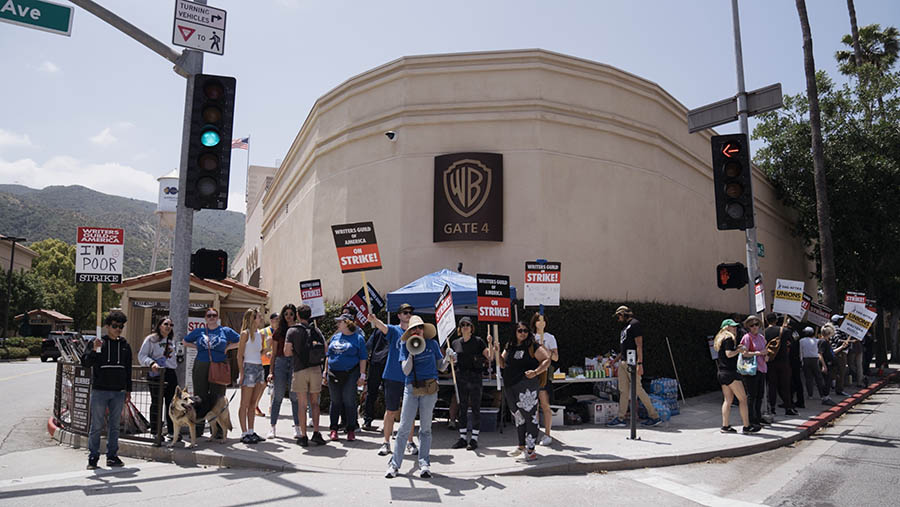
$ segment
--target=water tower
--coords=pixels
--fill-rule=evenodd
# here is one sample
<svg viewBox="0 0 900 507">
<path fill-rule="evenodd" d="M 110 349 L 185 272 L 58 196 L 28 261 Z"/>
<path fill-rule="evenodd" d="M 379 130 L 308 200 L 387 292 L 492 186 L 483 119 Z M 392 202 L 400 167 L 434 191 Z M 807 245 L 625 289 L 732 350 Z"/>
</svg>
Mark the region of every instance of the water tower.
<svg viewBox="0 0 900 507">
<path fill-rule="evenodd" d="M 165 244 L 169 253 L 169 260 L 166 264 L 166 268 L 171 267 L 172 240 L 174 236 L 175 221 L 178 196 L 178 170 L 176 169 L 168 174 L 158 178 L 159 183 L 158 202 L 156 213 L 158 217 L 150 268 L 150 272 L 156 271 L 158 254 L 162 245 Z"/>
</svg>

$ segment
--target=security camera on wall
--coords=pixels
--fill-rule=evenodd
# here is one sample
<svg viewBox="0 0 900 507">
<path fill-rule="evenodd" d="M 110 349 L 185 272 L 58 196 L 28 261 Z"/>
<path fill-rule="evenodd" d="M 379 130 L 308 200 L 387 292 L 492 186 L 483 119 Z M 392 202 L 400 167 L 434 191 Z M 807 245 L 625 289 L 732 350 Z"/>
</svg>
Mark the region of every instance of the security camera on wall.
<svg viewBox="0 0 900 507">
<path fill-rule="evenodd" d="M 392 142 L 397 140 L 398 134 L 394 131 L 388 131 L 383 134 L 387 137 L 388 140 L 392 141 Z"/>
</svg>

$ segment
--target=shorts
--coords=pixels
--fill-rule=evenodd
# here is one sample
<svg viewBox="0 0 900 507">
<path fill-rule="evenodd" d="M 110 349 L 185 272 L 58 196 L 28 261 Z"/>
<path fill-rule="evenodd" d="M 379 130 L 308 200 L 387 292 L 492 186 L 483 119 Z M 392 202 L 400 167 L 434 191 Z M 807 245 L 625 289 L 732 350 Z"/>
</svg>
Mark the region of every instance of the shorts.
<svg viewBox="0 0 900 507">
<path fill-rule="evenodd" d="M 722 385 L 729 385 L 735 381 L 740 381 L 743 377 L 735 371 L 725 371 L 719 370 L 717 374 L 717 378 L 721 386 Z"/>
<path fill-rule="evenodd" d="M 291 391 L 304 394 L 306 393 L 317 394 L 322 391 L 322 368 L 319 366 L 313 366 L 298 371 L 294 371 L 292 380 Z"/>
<path fill-rule="evenodd" d="M 243 378 L 241 386 L 244 387 L 252 387 L 266 382 L 262 365 L 260 364 L 244 362 L 243 365 Z"/>
<path fill-rule="evenodd" d="M 384 389 L 385 409 L 389 411 L 398 411 L 400 407 L 403 398 L 405 383 L 386 379 L 383 380 Z"/>
</svg>

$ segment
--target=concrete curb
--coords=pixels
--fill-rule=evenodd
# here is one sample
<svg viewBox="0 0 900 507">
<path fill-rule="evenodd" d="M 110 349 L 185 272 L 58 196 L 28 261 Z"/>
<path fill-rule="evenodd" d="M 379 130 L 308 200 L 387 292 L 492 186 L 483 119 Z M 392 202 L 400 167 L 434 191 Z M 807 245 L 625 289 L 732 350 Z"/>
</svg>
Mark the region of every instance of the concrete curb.
<svg viewBox="0 0 900 507">
<path fill-rule="evenodd" d="M 745 446 L 684 454 L 612 461 L 590 461 L 562 464 L 528 465 L 481 471 L 476 475 L 522 475 L 535 476 L 581 474 L 595 472 L 628 470 L 642 468 L 651 468 L 695 463 L 715 458 L 738 457 L 767 451 L 792 444 L 808 437 L 882 388 L 894 378 L 900 378 L 899 371 L 862 389 L 838 404 L 801 424 L 795 434 L 778 439 L 764 441 Z M 120 440 L 119 451 L 120 456 L 191 466 L 209 466 L 283 472 L 334 473 L 336 469 L 317 467 L 305 467 L 287 463 L 279 463 L 265 460 L 205 453 L 183 448 L 155 447 L 149 444 Z M 51 417 L 47 424 L 48 432 L 55 441 L 75 448 L 87 448 L 88 437 L 57 428 Z M 473 474 L 464 472 L 465 477 Z"/>
</svg>

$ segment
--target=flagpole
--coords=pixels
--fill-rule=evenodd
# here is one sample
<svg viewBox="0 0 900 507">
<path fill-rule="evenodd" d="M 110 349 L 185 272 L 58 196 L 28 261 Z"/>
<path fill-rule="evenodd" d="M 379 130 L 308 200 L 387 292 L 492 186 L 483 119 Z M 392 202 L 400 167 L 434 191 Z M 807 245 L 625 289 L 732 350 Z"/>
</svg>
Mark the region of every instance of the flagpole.
<svg viewBox="0 0 900 507">
<path fill-rule="evenodd" d="M 249 182 L 249 171 L 250 149 L 250 137 L 248 134 L 247 141 L 247 149 L 246 168 L 246 172 L 245 179 L 247 183 L 244 187 L 248 186 Z M 246 187 L 245 189 L 245 193 L 247 196 L 248 201 L 249 199 L 249 195 Z"/>
</svg>

